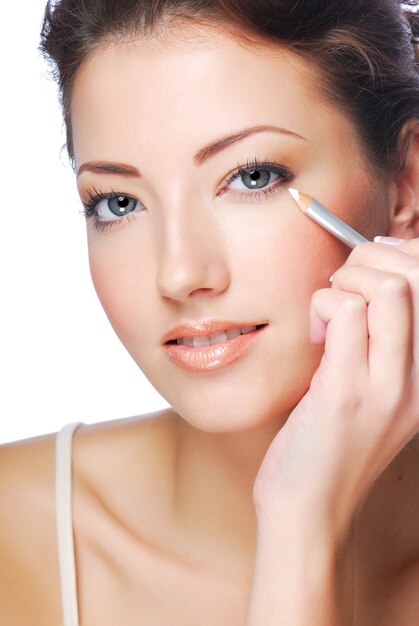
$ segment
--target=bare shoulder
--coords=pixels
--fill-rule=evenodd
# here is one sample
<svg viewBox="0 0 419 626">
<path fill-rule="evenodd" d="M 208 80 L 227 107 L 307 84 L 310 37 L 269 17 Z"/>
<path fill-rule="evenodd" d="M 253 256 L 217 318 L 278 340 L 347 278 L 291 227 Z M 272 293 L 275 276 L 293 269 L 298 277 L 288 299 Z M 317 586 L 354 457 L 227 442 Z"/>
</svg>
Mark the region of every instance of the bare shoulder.
<svg viewBox="0 0 419 626">
<path fill-rule="evenodd" d="M 107 450 L 112 452 L 111 457 L 106 459 L 106 464 L 111 463 L 118 453 L 128 455 L 133 451 L 138 458 L 139 451 L 147 459 L 152 459 L 156 457 L 156 453 L 161 452 L 166 448 L 168 452 L 176 437 L 178 420 L 176 414 L 170 409 L 122 419 L 118 419 L 84 426 L 76 431 L 74 437 L 77 442 L 74 447 L 75 459 L 75 464 L 87 470 L 99 467 L 104 470 L 103 455 Z M 158 449 L 150 449 L 150 442 L 156 445 Z"/>
<path fill-rule="evenodd" d="M 55 456 L 56 432 L 37 437 L 0 445 L 0 624 L 6 623 L 10 626 L 23 626 L 28 624 L 61 623 L 61 606 L 55 508 Z M 73 435 L 73 489 L 77 492 L 77 503 L 91 502 L 93 489 L 106 498 L 108 490 L 116 489 L 125 468 L 130 459 L 141 458 L 145 476 L 152 476 L 151 466 L 159 464 L 158 459 L 169 452 L 173 441 L 175 419 L 172 411 L 161 411 L 140 416 L 80 426 Z"/>
<path fill-rule="evenodd" d="M 23 625 L 30 615 L 34 616 L 44 614 L 48 609 L 49 598 L 43 592 L 41 578 L 48 576 L 51 583 L 51 595 L 56 595 L 58 588 L 56 556 L 51 547 L 55 546 L 54 492 L 54 434 L 0 445 L 0 562 L 0 623 L 6 623 L 11 626 Z"/>
<path fill-rule="evenodd" d="M 73 463 L 75 488 L 84 486 L 94 493 L 96 498 L 102 498 L 113 509 L 113 497 L 116 509 L 121 493 L 135 490 L 136 494 L 129 495 L 130 499 L 137 495 L 141 498 L 147 498 L 147 493 L 164 495 L 162 489 L 165 483 L 168 487 L 173 477 L 173 471 L 176 455 L 178 424 L 177 415 L 169 409 L 134 417 L 116 420 L 85 426 L 77 430 L 74 436 Z"/>
</svg>

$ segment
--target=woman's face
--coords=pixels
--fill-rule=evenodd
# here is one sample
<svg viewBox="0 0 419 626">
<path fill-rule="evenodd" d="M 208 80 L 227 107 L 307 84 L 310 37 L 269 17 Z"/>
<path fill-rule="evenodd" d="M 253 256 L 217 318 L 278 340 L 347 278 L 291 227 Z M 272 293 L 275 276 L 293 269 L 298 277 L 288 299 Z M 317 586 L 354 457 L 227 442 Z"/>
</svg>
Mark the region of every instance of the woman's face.
<svg viewBox="0 0 419 626">
<path fill-rule="evenodd" d="M 351 250 L 301 213 L 287 190 L 288 185 L 310 194 L 368 238 L 374 236 L 367 218 L 375 202 L 352 125 L 338 110 L 315 95 L 315 71 L 290 52 L 246 47 L 227 35 L 201 28 L 196 39 L 189 31 L 168 43 L 155 40 L 104 48 L 91 56 L 81 67 L 76 77 L 71 110 L 75 156 L 80 196 L 85 204 L 97 192 L 133 198 L 99 203 L 100 225 L 112 218 L 119 221 L 103 230 L 95 230 L 92 217 L 87 224 L 90 267 L 95 289 L 115 332 L 147 378 L 180 415 L 202 431 L 228 431 L 252 427 L 277 417 L 283 419 L 306 392 L 324 349 L 309 343 L 309 304 L 314 290 L 329 286 L 329 276 L 342 265 Z M 205 371 L 190 371 L 171 361 L 161 339 L 173 326 L 210 319 L 269 324 L 255 336 L 250 352 L 228 365 Z M 272 127 L 230 142 L 194 161 L 201 148 L 254 126 Z M 256 159 L 278 164 L 280 173 L 260 165 L 228 182 L 239 166 L 245 168 Z M 117 217 L 118 208 L 123 214 L 135 208 L 127 217 Z"/>
</svg>

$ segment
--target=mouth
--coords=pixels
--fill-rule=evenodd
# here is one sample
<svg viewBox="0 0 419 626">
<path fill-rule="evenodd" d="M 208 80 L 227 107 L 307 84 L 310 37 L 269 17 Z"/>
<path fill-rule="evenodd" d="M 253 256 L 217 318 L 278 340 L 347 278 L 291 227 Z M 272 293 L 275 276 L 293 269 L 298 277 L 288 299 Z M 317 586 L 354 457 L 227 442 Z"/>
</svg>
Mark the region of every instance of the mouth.
<svg viewBox="0 0 419 626">
<path fill-rule="evenodd" d="M 194 336 L 187 336 L 169 340 L 163 345 L 185 345 L 191 347 L 201 347 L 212 346 L 224 343 L 237 337 L 244 334 L 252 334 L 268 325 L 267 323 L 241 328 L 235 328 L 217 332 L 206 335 Z"/>
<path fill-rule="evenodd" d="M 257 345 L 258 339 L 263 333 L 268 323 L 251 326 L 221 330 L 208 335 L 202 335 L 200 330 L 195 336 L 174 338 L 166 341 L 164 345 L 168 356 L 174 363 L 182 368 L 191 372 L 207 372 L 231 365 L 244 357 Z M 194 329 L 185 328 L 182 332 Z"/>
</svg>

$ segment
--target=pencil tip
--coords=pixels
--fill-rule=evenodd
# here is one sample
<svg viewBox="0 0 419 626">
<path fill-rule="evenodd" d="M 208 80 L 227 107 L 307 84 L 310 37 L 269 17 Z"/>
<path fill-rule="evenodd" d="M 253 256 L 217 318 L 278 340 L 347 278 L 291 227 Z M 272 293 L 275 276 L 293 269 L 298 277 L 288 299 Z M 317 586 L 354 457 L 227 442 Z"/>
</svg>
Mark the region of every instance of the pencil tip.
<svg viewBox="0 0 419 626">
<path fill-rule="evenodd" d="M 292 188 L 288 188 L 289 193 L 291 194 L 294 199 L 298 202 L 299 198 L 299 193 L 296 189 Z"/>
</svg>

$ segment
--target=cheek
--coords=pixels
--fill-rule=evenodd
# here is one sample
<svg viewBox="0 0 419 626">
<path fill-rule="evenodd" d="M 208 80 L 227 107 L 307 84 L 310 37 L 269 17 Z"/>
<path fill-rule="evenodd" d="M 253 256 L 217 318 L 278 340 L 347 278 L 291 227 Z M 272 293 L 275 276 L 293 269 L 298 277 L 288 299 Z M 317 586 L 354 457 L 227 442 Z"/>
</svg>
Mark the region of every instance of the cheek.
<svg viewBox="0 0 419 626">
<path fill-rule="evenodd" d="M 102 262 L 99 255 L 95 255 L 90 252 L 89 255 L 89 262 L 91 278 L 96 292 L 102 306 L 107 313 L 108 317 L 112 317 L 113 305 L 116 299 L 115 296 L 115 289 L 118 289 L 119 285 L 114 279 L 112 271 Z"/>
<path fill-rule="evenodd" d="M 386 189 L 382 187 L 374 188 L 371 181 L 362 169 L 357 171 L 351 183 L 344 182 L 322 194 L 322 200 L 327 208 L 371 241 L 375 235 L 386 231 L 388 220 L 388 199 Z M 346 248 L 348 256 L 352 250 Z"/>
<path fill-rule="evenodd" d="M 272 301 L 281 301 L 282 305 L 287 304 L 287 308 L 294 308 L 297 315 L 301 314 L 306 315 L 313 292 L 318 289 L 330 286 L 329 278 L 338 266 L 344 263 L 349 253 L 350 249 L 308 218 L 303 218 L 298 224 L 276 238 L 271 237 L 270 244 L 266 246 L 266 255 L 265 264 L 269 270 L 270 280 L 266 282 L 266 288 L 270 291 L 265 297 Z"/>
<path fill-rule="evenodd" d="M 146 255 L 141 255 L 141 259 L 136 259 L 132 249 L 127 246 L 107 243 L 89 244 L 89 262 L 91 278 L 99 300 L 115 332 L 124 344 L 134 336 L 137 342 L 141 335 L 147 333 L 143 310 L 150 306 L 151 297 L 147 290 L 149 282 L 146 278 L 150 276 L 151 269 L 145 264 Z M 138 323 L 139 318 L 142 323 Z"/>
</svg>

